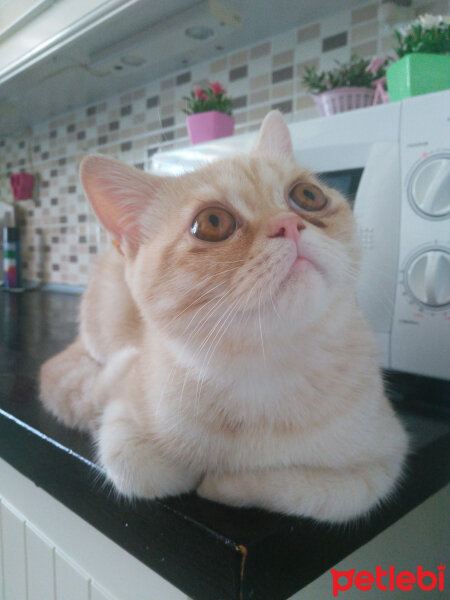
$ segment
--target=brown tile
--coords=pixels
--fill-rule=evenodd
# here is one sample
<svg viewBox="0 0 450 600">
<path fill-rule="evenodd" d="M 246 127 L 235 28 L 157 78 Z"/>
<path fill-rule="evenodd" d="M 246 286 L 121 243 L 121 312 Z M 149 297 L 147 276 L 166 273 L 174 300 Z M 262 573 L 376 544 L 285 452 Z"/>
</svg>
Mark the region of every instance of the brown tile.
<svg viewBox="0 0 450 600">
<path fill-rule="evenodd" d="M 157 107 L 159 103 L 159 97 L 158 95 L 154 95 L 156 96 L 149 97 L 146 102 L 146 106 L 148 109 Z"/>
<path fill-rule="evenodd" d="M 259 103 L 268 102 L 270 97 L 270 92 L 268 88 L 260 90 L 253 92 L 251 92 L 249 97 L 250 105 L 259 104 Z"/>
<path fill-rule="evenodd" d="M 260 88 L 267 87 L 270 85 L 270 76 L 267 72 L 267 74 L 263 74 L 250 78 L 250 89 L 252 90 L 256 90 Z"/>
<path fill-rule="evenodd" d="M 238 67 L 237 67 L 229 71 L 229 81 L 232 82 L 239 79 L 247 77 L 248 73 L 248 65 L 243 65 Z"/>
<path fill-rule="evenodd" d="M 354 9 L 351 14 L 351 21 L 352 25 L 373 19 L 377 18 L 378 10 L 378 3 L 373 3 L 360 8 Z"/>
<path fill-rule="evenodd" d="M 293 109 L 292 104 L 292 100 L 282 102 L 274 103 L 271 106 L 272 109 L 278 110 L 284 114 L 292 112 Z"/>
<path fill-rule="evenodd" d="M 351 28 L 351 40 L 352 44 L 354 44 L 366 40 L 378 37 L 379 28 L 378 21 L 375 21 L 368 23 Z"/>
<path fill-rule="evenodd" d="M 290 66 L 282 68 L 272 72 L 272 84 L 278 83 L 283 81 L 288 80 L 293 78 L 293 67 L 291 64 Z"/>
<path fill-rule="evenodd" d="M 378 48 L 377 40 L 372 40 L 367 42 L 351 47 L 351 53 L 363 58 L 371 58 L 377 54 L 377 46 Z"/>
<path fill-rule="evenodd" d="M 320 27 L 319 23 L 316 23 L 303 28 L 298 30 L 297 37 L 297 43 L 301 44 L 312 39 L 317 38 L 320 34 Z"/>
<path fill-rule="evenodd" d="M 176 76 L 176 85 L 181 85 L 187 83 L 189 83 L 191 80 L 191 71 L 187 71 L 183 73 Z"/>
<path fill-rule="evenodd" d="M 249 55 L 248 50 L 244 50 L 238 52 L 234 54 L 229 57 L 229 63 L 230 67 L 236 67 L 240 65 L 242 65 L 248 62 Z"/>
<path fill-rule="evenodd" d="M 294 59 L 294 51 L 292 50 L 287 50 L 289 51 L 282 52 L 273 56 L 272 61 L 272 65 L 274 68 L 279 67 L 281 67 L 288 64 L 288 65 L 293 63 Z"/>
<path fill-rule="evenodd" d="M 346 31 L 327 37 L 322 40 L 322 52 L 327 52 L 346 45 L 348 38 L 348 34 Z"/>
<path fill-rule="evenodd" d="M 232 99 L 232 107 L 233 109 L 237 109 L 242 108 L 247 106 L 247 96 L 239 96 L 241 97 L 236 97 Z"/>
<path fill-rule="evenodd" d="M 124 117 L 132 114 L 133 110 L 133 108 L 131 104 L 129 104 L 127 105 L 122 107 L 120 111 L 121 117 Z"/>
<path fill-rule="evenodd" d="M 210 64 L 210 73 L 213 74 L 225 70 L 227 67 L 227 58 L 222 58 L 215 61 Z"/>
<path fill-rule="evenodd" d="M 296 110 L 302 110 L 308 108 L 314 107 L 315 105 L 314 99 L 309 95 L 304 95 L 306 96 L 301 96 L 296 99 Z"/>
<path fill-rule="evenodd" d="M 271 45 L 269 41 L 263 43 L 256 46 L 253 46 L 250 50 L 250 58 L 252 59 L 256 59 L 267 55 L 270 53 Z"/>
</svg>

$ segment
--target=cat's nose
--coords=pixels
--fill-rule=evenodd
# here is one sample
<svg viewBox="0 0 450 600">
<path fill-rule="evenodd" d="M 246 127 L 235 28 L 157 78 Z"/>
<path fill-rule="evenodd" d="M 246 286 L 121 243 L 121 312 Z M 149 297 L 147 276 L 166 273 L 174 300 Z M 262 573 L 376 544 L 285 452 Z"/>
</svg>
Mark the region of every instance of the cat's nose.
<svg viewBox="0 0 450 600">
<path fill-rule="evenodd" d="M 275 237 L 283 237 L 291 239 L 295 242 L 298 240 L 300 233 L 305 227 L 304 222 L 296 215 L 290 214 L 288 215 L 280 215 L 271 219 L 268 224 L 268 237 L 272 238 Z"/>
</svg>

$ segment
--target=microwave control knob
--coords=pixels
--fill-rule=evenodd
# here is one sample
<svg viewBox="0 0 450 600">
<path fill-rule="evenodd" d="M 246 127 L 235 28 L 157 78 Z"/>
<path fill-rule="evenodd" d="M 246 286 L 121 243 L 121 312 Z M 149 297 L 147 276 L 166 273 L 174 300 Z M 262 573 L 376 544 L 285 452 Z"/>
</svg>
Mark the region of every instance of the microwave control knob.
<svg viewBox="0 0 450 600">
<path fill-rule="evenodd" d="M 438 249 L 433 249 L 421 253 L 412 260 L 406 270 L 407 284 L 412 295 L 420 302 L 424 305 L 436 308 L 440 308 L 450 303 L 450 253 L 444 250 Z"/>
<path fill-rule="evenodd" d="M 413 173 L 408 188 L 409 198 L 414 208 L 428 217 L 443 218 L 450 214 L 450 154 L 443 152 L 429 157 L 419 164 Z"/>
</svg>

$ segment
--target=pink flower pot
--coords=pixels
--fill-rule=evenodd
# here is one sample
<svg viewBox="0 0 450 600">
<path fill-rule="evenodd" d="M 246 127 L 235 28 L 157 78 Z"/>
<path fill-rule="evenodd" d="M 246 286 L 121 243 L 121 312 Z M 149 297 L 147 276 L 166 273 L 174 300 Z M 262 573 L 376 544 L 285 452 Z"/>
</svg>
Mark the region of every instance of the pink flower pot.
<svg viewBox="0 0 450 600">
<path fill-rule="evenodd" d="M 10 183 L 13 191 L 13 195 L 15 200 L 25 200 L 31 198 L 34 182 L 34 178 L 32 174 L 26 173 L 17 173 L 15 174 L 11 174 L 10 179 Z"/>
<path fill-rule="evenodd" d="M 373 103 L 375 91 L 371 88 L 357 87 L 343 87 L 327 91 L 313 96 L 317 108 L 321 116 L 327 116 L 345 111 L 352 110 L 372 105 Z"/>
<path fill-rule="evenodd" d="M 201 113 L 197 113 L 187 116 L 187 127 L 191 143 L 195 144 L 232 135 L 234 131 L 234 118 L 224 113 L 216 111 L 208 111 Z"/>
</svg>

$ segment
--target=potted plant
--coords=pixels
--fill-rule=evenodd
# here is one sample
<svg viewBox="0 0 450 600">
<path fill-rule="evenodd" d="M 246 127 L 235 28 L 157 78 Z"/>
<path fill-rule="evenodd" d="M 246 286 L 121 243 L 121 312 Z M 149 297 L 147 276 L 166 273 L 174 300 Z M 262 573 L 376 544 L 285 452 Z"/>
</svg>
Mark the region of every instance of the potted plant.
<svg viewBox="0 0 450 600">
<path fill-rule="evenodd" d="M 190 96 L 182 98 L 186 101 L 186 109 L 183 110 L 187 115 L 187 127 L 191 143 L 194 144 L 232 135 L 234 130 L 234 119 L 231 115 L 232 107 L 232 103 L 231 99 L 225 96 L 226 91 L 219 82 L 209 83 L 206 88 L 197 88 L 191 92 Z"/>
<path fill-rule="evenodd" d="M 407 97 L 443 90 L 450 88 L 450 17 L 423 15 L 404 28 L 394 32 L 398 46 L 394 48 L 399 60 L 390 66 L 387 72 L 387 85 L 391 100 L 400 100 Z"/>
<path fill-rule="evenodd" d="M 329 115 L 345 111 L 364 107 L 373 104 L 375 92 L 372 85 L 384 76 L 388 59 L 384 58 L 370 61 L 353 55 L 349 62 L 343 64 L 336 60 L 337 67 L 329 71 L 320 72 L 314 67 L 306 67 L 302 80 L 313 97 L 319 112 L 323 116 Z"/>
</svg>

